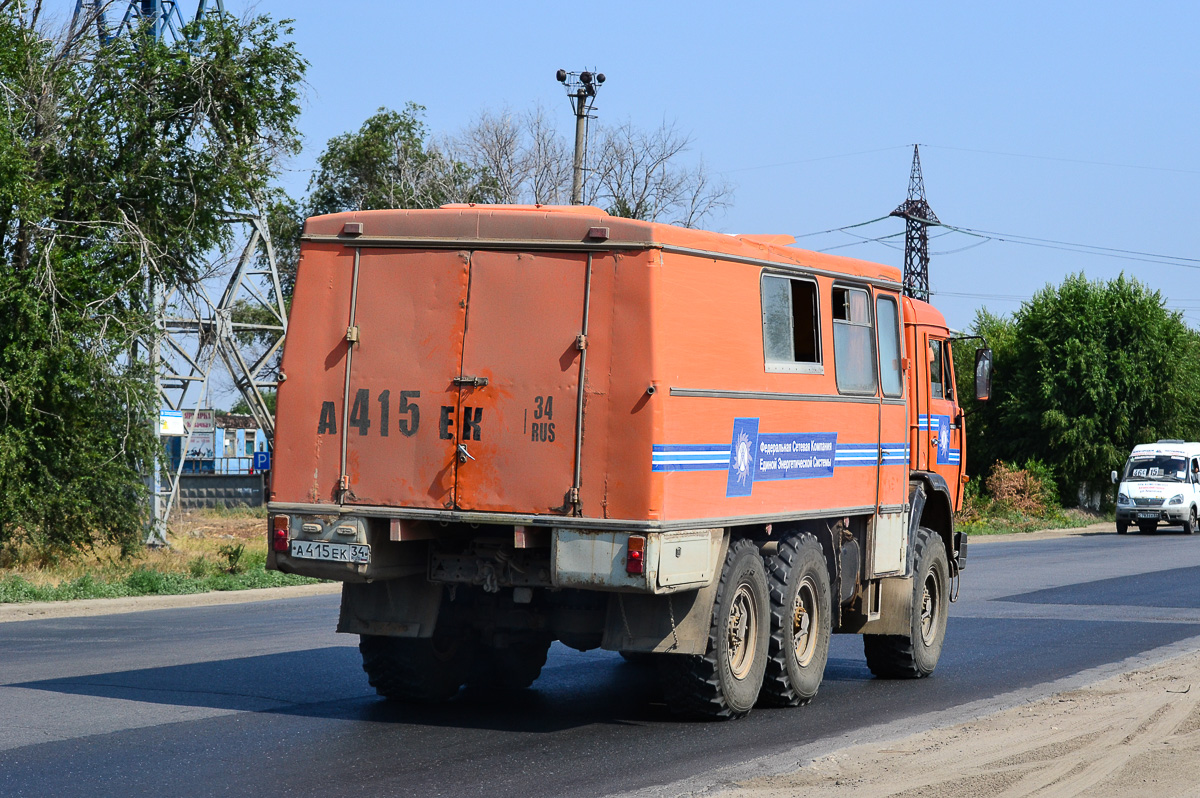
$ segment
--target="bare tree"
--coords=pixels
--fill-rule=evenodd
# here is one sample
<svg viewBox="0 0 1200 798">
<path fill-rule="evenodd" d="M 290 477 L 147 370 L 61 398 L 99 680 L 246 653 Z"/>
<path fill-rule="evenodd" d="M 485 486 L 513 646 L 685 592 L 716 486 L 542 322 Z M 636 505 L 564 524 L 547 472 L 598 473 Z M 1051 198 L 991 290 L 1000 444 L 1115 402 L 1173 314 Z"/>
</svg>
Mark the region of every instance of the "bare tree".
<svg viewBox="0 0 1200 798">
<path fill-rule="evenodd" d="M 584 203 L 602 206 L 612 215 L 695 227 L 732 203 L 733 189 L 729 183 L 708 173 L 702 160 L 690 165 L 684 159 L 692 140 L 670 122 L 648 132 L 628 123 L 593 130 L 596 143 L 585 183 Z M 540 104 L 524 114 L 483 111 L 461 134 L 436 145 L 451 161 L 463 164 L 500 203 L 560 204 L 568 202 L 572 167 L 572 147 L 555 127 Z"/>
<path fill-rule="evenodd" d="M 690 149 L 691 137 L 678 130 L 674 123 L 664 123 L 654 131 L 645 132 L 627 122 L 616 127 L 602 129 L 599 133 L 600 144 L 586 201 L 604 206 L 613 215 L 693 227 L 712 214 L 729 206 L 732 200 L 733 188 L 727 181 L 712 178 L 702 161 L 691 167 L 681 163 L 681 155 Z"/>
<path fill-rule="evenodd" d="M 498 113 L 484 111 L 461 134 L 442 145 L 452 157 L 484 175 L 499 202 L 510 203 L 554 204 L 566 201 L 570 178 L 571 158 L 565 141 L 549 121 L 543 107 L 539 105 L 525 114 L 517 115 L 506 109 Z"/>
</svg>

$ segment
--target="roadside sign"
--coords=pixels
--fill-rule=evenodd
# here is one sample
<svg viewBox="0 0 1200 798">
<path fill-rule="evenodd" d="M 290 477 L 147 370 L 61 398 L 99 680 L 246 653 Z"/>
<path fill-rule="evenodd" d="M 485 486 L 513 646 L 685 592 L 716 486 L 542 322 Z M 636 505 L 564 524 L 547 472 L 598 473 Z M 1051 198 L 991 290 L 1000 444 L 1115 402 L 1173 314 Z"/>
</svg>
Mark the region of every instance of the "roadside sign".
<svg viewBox="0 0 1200 798">
<path fill-rule="evenodd" d="M 270 451 L 258 451 L 253 453 L 253 470 L 256 472 L 265 471 L 270 469 Z"/>
<path fill-rule="evenodd" d="M 185 434 L 184 427 L 183 412 L 179 410 L 160 409 L 159 428 L 159 432 L 160 436 L 181 436 Z"/>
</svg>

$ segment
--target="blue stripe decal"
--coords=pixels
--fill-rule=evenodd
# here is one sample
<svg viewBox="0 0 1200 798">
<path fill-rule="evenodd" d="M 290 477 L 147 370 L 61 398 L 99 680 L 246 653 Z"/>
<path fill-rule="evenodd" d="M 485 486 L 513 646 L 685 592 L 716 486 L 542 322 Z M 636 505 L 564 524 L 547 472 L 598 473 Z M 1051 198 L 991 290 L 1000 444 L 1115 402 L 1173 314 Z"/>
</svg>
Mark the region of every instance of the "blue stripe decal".
<svg viewBox="0 0 1200 798">
<path fill-rule="evenodd" d="M 676 445 L 654 445 L 652 449 L 652 471 L 662 472 L 681 471 L 725 471 L 730 467 L 731 447 L 723 444 L 680 444 Z M 834 465 L 846 467 L 869 467 L 879 463 L 882 449 L 882 465 L 907 465 L 910 460 L 910 446 L 906 443 L 886 443 L 879 445 L 868 443 L 836 443 Z"/>
</svg>

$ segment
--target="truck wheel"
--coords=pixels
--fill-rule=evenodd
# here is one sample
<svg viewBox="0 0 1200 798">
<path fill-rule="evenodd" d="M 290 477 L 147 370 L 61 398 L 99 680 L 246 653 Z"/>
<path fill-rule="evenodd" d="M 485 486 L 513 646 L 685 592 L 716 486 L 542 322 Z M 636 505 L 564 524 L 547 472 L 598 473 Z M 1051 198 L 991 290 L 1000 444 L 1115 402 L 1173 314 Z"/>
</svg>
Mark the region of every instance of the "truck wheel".
<svg viewBox="0 0 1200 798">
<path fill-rule="evenodd" d="M 511 638 L 498 645 L 481 646 L 476 650 L 473 666 L 467 682 L 470 687 L 500 690 L 522 690 L 531 686 L 538 677 L 546 661 L 548 651 L 552 641 L 549 635 L 534 633 Z"/>
<path fill-rule="evenodd" d="M 932 673 L 939 659 L 943 645 L 948 613 L 948 562 L 945 548 L 939 536 L 931 530 L 921 527 L 915 543 L 915 565 L 913 585 L 913 607 L 909 635 L 863 635 L 864 646 L 868 667 L 875 676 L 882 678 L 922 678 Z"/>
<path fill-rule="evenodd" d="M 770 626 L 769 595 L 764 564 L 756 545 L 747 539 L 731 543 L 722 571 L 714 603 L 706 654 L 702 655 L 665 655 L 660 658 L 660 675 L 667 704 L 671 711 L 684 716 L 702 718 L 737 718 L 748 714 L 757 701 L 763 681 L 768 655 Z"/>
<path fill-rule="evenodd" d="M 1127 534 L 1129 525 L 1127 521 L 1116 521 L 1116 534 Z"/>
<path fill-rule="evenodd" d="M 826 562 L 821 545 L 811 534 L 803 533 L 780 542 L 777 553 L 767 561 L 770 593 L 771 621 L 770 654 L 759 704 L 776 707 L 805 705 L 817 694 L 827 660 L 831 634 L 830 585 Z"/>
<path fill-rule="evenodd" d="M 1195 506 L 1191 506 L 1188 519 L 1184 521 L 1182 528 L 1184 533 L 1190 535 L 1195 533 L 1197 529 L 1197 511 Z"/>
<path fill-rule="evenodd" d="M 473 648 L 466 637 L 454 635 L 436 635 L 431 638 L 402 638 L 387 636 L 361 635 L 359 647 L 368 681 L 378 694 L 388 699 L 427 702 L 444 701 L 454 696 L 465 682 L 470 668 Z"/>
</svg>

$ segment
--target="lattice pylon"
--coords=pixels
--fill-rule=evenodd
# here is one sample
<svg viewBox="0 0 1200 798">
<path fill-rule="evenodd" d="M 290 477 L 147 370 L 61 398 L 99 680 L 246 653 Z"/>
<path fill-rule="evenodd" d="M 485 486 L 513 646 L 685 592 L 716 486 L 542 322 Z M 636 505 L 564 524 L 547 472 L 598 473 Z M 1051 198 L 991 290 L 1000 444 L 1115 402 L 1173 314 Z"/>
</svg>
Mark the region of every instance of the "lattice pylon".
<svg viewBox="0 0 1200 798">
<path fill-rule="evenodd" d="M 928 226 L 941 224 L 926 200 L 918 146 L 915 144 L 907 199 L 889 215 L 904 218 L 906 222 L 905 247 L 905 256 L 902 281 L 903 293 L 914 298 L 927 301 L 930 295 L 928 270 L 929 264 Z"/>
</svg>

